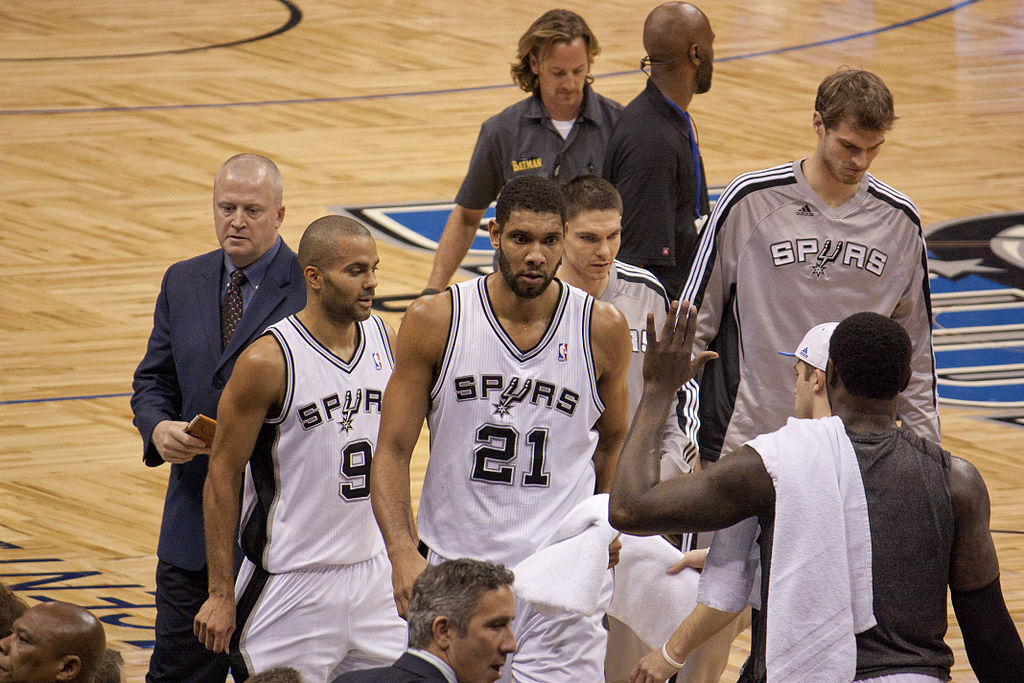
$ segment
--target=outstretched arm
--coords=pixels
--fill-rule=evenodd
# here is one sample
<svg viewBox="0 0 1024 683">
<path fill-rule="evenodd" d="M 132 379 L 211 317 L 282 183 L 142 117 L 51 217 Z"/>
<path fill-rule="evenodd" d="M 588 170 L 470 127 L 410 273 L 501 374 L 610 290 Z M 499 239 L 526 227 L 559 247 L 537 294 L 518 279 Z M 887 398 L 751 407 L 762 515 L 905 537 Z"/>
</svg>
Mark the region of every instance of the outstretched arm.
<svg viewBox="0 0 1024 683">
<path fill-rule="evenodd" d="M 370 483 L 372 508 L 384 539 L 392 566 L 392 581 L 399 615 L 405 616 L 413 582 L 427 564 L 417 549 L 418 537 L 412 515 L 410 483 L 410 460 L 429 407 L 429 394 L 443 349 L 451 312 L 449 292 L 417 299 L 408 309 L 397 336 L 395 368 L 384 394 L 377 446 L 371 469 Z"/>
<path fill-rule="evenodd" d="M 207 553 L 209 596 L 194 618 L 194 633 L 205 646 L 214 652 L 226 652 L 235 626 L 235 607 L 233 569 L 234 541 L 238 523 L 239 509 L 238 495 L 245 467 L 250 458 L 264 420 L 270 411 L 281 404 L 286 382 L 284 357 L 274 337 L 264 336 L 254 342 L 238 359 L 218 405 L 218 423 L 203 494 L 204 527 Z"/>
<path fill-rule="evenodd" d="M 725 527 L 762 511 L 770 505 L 774 489 L 760 456 L 750 448 L 745 447 L 711 467 L 694 474 L 684 475 L 659 483 L 660 442 L 669 407 L 677 389 L 697 374 L 706 362 L 717 356 L 712 352 L 703 352 L 696 357 L 691 356 L 697 313 L 695 309 L 685 304 L 680 309 L 674 304 L 659 337 L 650 315 L 647 322 L 648 346 L 644 361 L 644 391 L 622 450 L 611 493 L 609 511 L 611 524 L 626 533 L 645 534 L 711 530 Z"/>
<path fill-rule="evenodd" d="M 981 683 L 999 681 L 1024 680 L 1024 647 L 1006 607 L 1000 586 L 998 561 L 989 528 L 990 506 L 987 488 L 976 468 L 965 460 L 953 457 L 951 462 L 950 485 L 955 527 L 950 570 L 950 583 L 952 603 L 964 637 L 966 651 L 973 670 Z"/>
</svg>

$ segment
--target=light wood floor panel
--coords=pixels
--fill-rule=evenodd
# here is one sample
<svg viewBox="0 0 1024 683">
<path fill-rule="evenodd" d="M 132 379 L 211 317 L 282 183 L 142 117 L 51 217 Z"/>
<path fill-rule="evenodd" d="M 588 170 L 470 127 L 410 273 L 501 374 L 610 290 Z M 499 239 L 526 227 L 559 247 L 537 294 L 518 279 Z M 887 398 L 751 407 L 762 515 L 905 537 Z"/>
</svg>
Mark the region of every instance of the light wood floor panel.
<svg viewBox="0 0 1024 683">
<path fill-rule="evenodd" d="M 224 159 L 241 150 L 273 156 L 284 172 L 287 213 L 282 234 L 294 248 L 305 225 L 334 206 L 451 199 L 457 192 L 481 121 L 523 95 L 510 84 L 508 65 L 520 33 L 550 5 L 533 0 L 502 5 L 478 0 L 365 3 L 349 0 L 297 0 L 304 17 L 296 28 L 267 40 L 185 53 L 106 58 L 96 56 L 167 52 L 241 40 L 274 30 L 288 21 L 288 9 L 279 0 L 59 1 L 7 0 L 0 8 L 0 195 L 4 218 L 0 249 L 0 581 L 29 583 L 23 594 L 89 604 L 106 620 L 109 639 L 125 653 L 131 680 L 141 680 L 149 652 L 131 643 L 151 639 L 154 556 L 167 468 L 145 469 L 127 400 L 133 370 L 144 350 L 162 273 L 170 263 L 214 248 L 210 195 L 213 174 Z M 806 0 L 726 0 L 703 4 L 717 35 L 714 87 L 691 104 L 711 184 L 723 185 L 737 174 L 808 154 L 815 141 L 809 124 L 815 86 L 841 62 L 877 71 L 893 89 L 900 118 L 871 171 L 915 200 L 926 225 L 968 215 L 1020 210 L 1024 189 L 1024 7 L 1020 0 L 980 0 L 923 21 L 911 21 L 952 6 L 940 0 L 810 2 Z M 994 529 L 1024 532 L 1022 430 L 987 420 L 985 411 L 946 407 L 942 410 L 945 446 L 975 462 L 990 485 Z M 587 18 L 604 47 L 594 66 L 598 91 L 626 103 L 642 88 L 640 31 L 644 15 L 656 2 L 608 1 L 568 4 Z M 379 295 L 405 295 L 423 288 L 431 256 L 383 243 Z M 1024 535 L 996 534 L 1006 598 L 1019 629 L 1024 623 Z M 948 640 L 957 649 L 956 681 L 971 681 L 958 631 L 952 624 Z M 734 647 L 729 674 L 735 674 L 748 641 L 742 636 Z M 418 446 L 413 480 L 423 478 L 426 438 Z M 397 328 L 401 315 L 385 315 Z"/>
</svg>

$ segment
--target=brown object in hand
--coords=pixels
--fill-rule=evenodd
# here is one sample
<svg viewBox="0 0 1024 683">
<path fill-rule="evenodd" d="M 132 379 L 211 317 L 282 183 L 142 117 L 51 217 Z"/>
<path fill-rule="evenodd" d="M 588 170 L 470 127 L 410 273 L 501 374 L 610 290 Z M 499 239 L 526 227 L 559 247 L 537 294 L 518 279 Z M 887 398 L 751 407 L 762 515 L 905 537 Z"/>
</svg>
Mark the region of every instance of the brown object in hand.
<svg viewBox="0 0 1024 683">
<path fill-rule="evenodd" d="M 198 414 L 189 422 L 184 431 L 189 434 L 205 441 L 208 446 L 212 446 L 216 428 L 216 421 L 202 414 Z"/>
</svg>

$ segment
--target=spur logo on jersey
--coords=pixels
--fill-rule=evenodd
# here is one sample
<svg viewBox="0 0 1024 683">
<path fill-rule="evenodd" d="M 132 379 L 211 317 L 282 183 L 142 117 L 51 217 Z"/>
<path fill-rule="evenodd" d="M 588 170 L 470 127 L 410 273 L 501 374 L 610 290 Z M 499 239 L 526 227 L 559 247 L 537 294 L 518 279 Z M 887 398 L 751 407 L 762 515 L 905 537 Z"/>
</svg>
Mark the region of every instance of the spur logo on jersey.
<svg viewBox="0 0 1024 683">
<path fill-rule="evenodd" d="M 822 241 L 815 237 L 776 242 L 770 245 L 770 256 L 774 267 L 783 267 L 793 265 L 809 265 L 811 274 L 819 278 L 827 275 L 826 270 L 832 265 L 863 270 L 876 276 L 881 277 L 888 260 L 888 254 L 879 249 L 849 241 L 838 240 L 834 243 L 829 239 Z"/>
<path fill-rule="evenodd" d="M 502 374 L 485 374 L 478 376 L 469 375 L 457 377 L 452 381 L 456 400 L 461 402 L 477 400 L 493 401 L 494 414 L 504 416 L 509 415 L 517 404 L 524 403 L 545 407 L 570 416 L 574 414 L 580 399 L 580 394 L 564 387 L 560 388 L 554 383 L 528 378 L 524 380 L 518 377 L 505 378 Z"/>
<path fill-rule="evenodd" d="M 353 428 L 353 420 L 358 413 L 380 413 L 381 409 L 382 389 L 368 389 L 347 390 L 343 400 L 337 392 L 321 398 L 317 401 L 299 407 L 296 412 L 303 430 L 309 430 L 332 421 L 336 421 L 340 429 L 346 433 Z"/>
<path fill-rule="evenodd" d="M 843 247 L 843 241 L 838 241 L 833 250 L 831 240 L 826 240 L 822 248 L 818 253 L 815 265 L 812 268 L 812 273 L 817 277 L 824 275 L 825 270 L 828 265 L 836 260 Z"/>
</svg>

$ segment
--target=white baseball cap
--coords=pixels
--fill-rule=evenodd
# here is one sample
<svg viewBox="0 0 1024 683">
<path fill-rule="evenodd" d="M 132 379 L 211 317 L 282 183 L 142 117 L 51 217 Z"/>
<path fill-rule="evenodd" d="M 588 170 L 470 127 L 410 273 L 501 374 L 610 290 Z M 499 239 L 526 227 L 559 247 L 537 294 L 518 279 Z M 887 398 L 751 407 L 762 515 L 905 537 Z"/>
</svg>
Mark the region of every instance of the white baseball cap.
<svg viewBox="0 0 1024 683">
<path fill-rule="evenodd" d="M 810 329 L 804 336 L 794 352 L 779 351 L 779 354 L 798 358 L 818 369 L 825 370 L 828 362 L 830 337 L 839 322 L 826 322 L 818 325 Z"/>
</svg>

